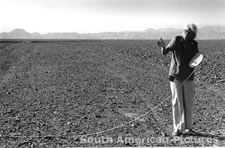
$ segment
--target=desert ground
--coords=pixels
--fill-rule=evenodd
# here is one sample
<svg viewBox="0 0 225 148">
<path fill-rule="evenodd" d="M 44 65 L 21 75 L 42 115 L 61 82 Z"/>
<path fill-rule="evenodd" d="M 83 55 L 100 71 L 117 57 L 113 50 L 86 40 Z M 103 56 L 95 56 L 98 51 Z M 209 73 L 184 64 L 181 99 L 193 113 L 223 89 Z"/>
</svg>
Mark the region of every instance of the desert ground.
<svg viewBox="0 0 225 148">
<path fill-rule="evenodd" d="M 171 135 L 173 129 L 172 122 L 172 112 L 170 91 L 168 77 L 168 73 L 170 61 L 170 54 L 166 56 L 161 55 L 159 48 L 157 48 L 155 40 L 100 40 L 42 41 L 0 41 L 0 147 L 39 147 L 108 146 L 225 146 L 225 40 L 199 40 L 199 49 L 204 55 L 204 60 L 195 70 L 195 94 L 193 120 L 193 129 L 200 134 L 193 136 L 183 137 L 179 139 L 174 139 Z M 112 140 L 101 140 L 107 137 Z M 160 138 L 168 140 L 169 141 L 160 141 Z"/>
</svg>

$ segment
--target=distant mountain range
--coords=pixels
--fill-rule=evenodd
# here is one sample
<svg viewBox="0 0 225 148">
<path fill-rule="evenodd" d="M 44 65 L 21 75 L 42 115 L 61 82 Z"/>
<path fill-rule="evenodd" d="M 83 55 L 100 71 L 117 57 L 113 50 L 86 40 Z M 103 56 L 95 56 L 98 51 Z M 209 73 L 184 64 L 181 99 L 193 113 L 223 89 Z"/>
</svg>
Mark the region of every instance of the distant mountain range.
<svg viewBox="0 0 225 148">
<path fill-rule="evenodd" d="M 74 32 L 56 33 L 51 33 L 41 34 L 37 32 L 31 33 L 28 32 L 23 29 L 16 29 L 10 32 L 4 32 L 0 33 L 0 39 L 158 39 L 161 37 L 165 39 L 170 39 L 173 37 L 177 35 L 181 35 L 182 33 L 182 29 L 171 28 L 155 29 L 150 28 L 143 31 L 129 32 L 112 32 L 92 33 L 86 33 L 82 34 Z M 206 26 L 200 28 L 197 37 L 199 39 L 225 39 L 225 26 Z"/>
</svg>

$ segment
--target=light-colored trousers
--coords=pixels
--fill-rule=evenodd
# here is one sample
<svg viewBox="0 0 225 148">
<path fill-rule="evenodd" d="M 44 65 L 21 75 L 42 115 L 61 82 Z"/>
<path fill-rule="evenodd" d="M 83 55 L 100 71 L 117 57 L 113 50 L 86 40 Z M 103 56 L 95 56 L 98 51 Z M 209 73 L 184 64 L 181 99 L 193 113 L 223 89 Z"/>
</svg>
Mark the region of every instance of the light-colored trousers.
<svg viewBox="0 0 225 148">
<path fill-rule="evenodd" d="M 175 81 L 170 81 L 170 85 L 172 94 L 172 107 L 173 121 L 174 131 L 181 130 L 179 131 L 183 131 L 186 129 L 191 129 L 192 127 L 192 118 L 193 110 L 194 92 L 194 85 L 193 81 L 183 81 L 173 80 Z"/>
</svg>

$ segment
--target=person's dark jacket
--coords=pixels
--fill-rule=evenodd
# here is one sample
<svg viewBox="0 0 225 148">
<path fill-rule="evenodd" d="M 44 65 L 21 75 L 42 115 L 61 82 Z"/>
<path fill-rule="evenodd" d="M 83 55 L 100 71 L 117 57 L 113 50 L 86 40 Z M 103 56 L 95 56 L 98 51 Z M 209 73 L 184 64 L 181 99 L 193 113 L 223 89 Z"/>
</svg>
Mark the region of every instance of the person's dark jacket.
<svg viewBox="0 0 225 148">
<path fill-rule="evenodd" d="M 194 68 L 189 67 L 189 63 L 191 59 L 195 56 L 195 54 L 199 52 L 198 47 L 198 43 L 194 40 L 190 41 L 187 45 L 185 42 L 182 36 L 176 36 L 176 37 L 172 39 L 168 45 L 162 51 L 163 55 L 165 55 L 169 53 L 171 50 L 172 54 L 170 67 L 169 74 L 169 79 L 172 81 L 174 78 L 178 80 L 186 80 L 188 77 L 188 80 L 193 80 L 194 78 L 194 72 L 190 77 L 189 75 L 193 72 Z"/>
</svg>

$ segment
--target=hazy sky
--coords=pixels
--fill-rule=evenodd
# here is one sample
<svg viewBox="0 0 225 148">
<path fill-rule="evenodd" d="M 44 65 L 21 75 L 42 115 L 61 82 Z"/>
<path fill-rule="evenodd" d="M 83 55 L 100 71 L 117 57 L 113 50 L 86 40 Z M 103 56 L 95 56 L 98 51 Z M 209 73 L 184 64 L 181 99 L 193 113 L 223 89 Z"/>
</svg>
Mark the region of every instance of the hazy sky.
<svg viewBox="0 0 225 148">
<path fill-rule="evenodd" d="M 0 32 L 6 31 L 10 31 L 16 28 L 22 28 L 29 32 L 38 32 L 42 33 L 53 32 L 77 32 L 81 33 L 94 32 L 117 31 L 141 31 L 151 27 L 153 28 L 170 27 L 182 27 L 187 23 L 193 22 L 198 25 L 205 24 L 219 24 L 225 25 L 225 0 L 0 0 Z"/>
</svg>

